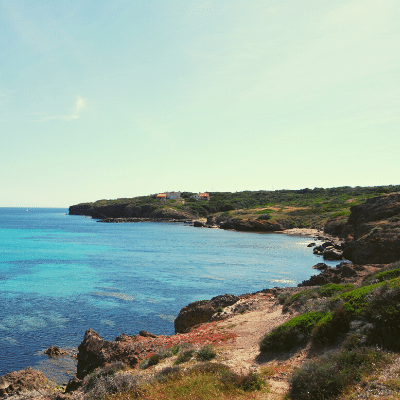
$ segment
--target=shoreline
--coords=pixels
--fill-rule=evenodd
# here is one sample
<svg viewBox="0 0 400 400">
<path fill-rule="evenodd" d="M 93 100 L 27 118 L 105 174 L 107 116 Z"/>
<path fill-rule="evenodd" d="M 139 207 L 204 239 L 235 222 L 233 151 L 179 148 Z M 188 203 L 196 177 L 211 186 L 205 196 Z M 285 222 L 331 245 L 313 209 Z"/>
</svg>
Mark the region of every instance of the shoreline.
<svg viewBox="0 0 400 400">
<path fill-rule="evenodd" d="M 327 237 L 322 238 L 323 231 L 317 229 L 307 228 L 293 228 L 281 231 L 267 232 L 252 232 L 240 231 L 233 229 L 232 231 L 247 233 L 261 233 L 259 234 L 271 233 L 292 236 L 314 238 L 317 240 L 323 240 Z M 159 220 L 143 218 L 137 219 L 128 219 L 130 220 L 124 219 L 98 220 L 97 222 L 125 223 L 138 222 L 154 222 L 187 224 L 189 221 L 175 220 Z M 286 289 L 289 290 L 295 290 L 298 286 L 293 286 L 281 288 L 279 287 L 269 288 L 265 288 L 257 292 L 245 293 L 238 296 L 244 300 L 248 297 L 259 295 L 264 295 L 273 291 Z M 49 373 L 51 366 L 47 367 L 46 375 L 52 376 L 53 378 L 60 373 L 60 371 Z M 73 357 L 72 353 L 58 357 L 56 357 L 60 360 L 65 357 Z M 57 359 L 53 357 L 49 357 L 49 364 L 53 363 Z M 175 333 L 169 336 L 170 339 L 176 338 L 179 334 Z M 222 229 L 217 226 L 207 226 L 206 228 Z M 37 366 L 33 365 L 26 368 L 34 368 Z M 71 364 L 69 364 L 68 369 L 71 369 Z M 217 297 L 222 296 L 225 294 L 217 295 Z M 59 380 L 57 384 L 62 383 Z M 206 324 L 204 321 L 201 325 Z M 62 382 L 63 385 L 66 382 Z M 76 353 L 74 357 L 76 357 Z"/>
<path fill-rule="evenodd" d="M 90 217 L 97 220 L 96 222 L 107 223 L 136 223 L 145 222 L 168 223 L 180 223 L 185 225 L 189 225 L 195 227 L 211 229 L 216 229 L 229 230 L 239 232 L 265 233 L 284 234 L 294 236 L 317 237 L 326 237 L 338 239 L 338 238 L 325 234 L 323 230 L 314 228 L 291 228 L 280 230 L 269 231 L 259 230 L 249 230 L 249 231 L 233 229 L 225 229 L 221 228 L 217 225 L 209 225 L 205 224 L 203 220 L 195 219 L 197 220 L 188 219 L 144 218 L 138 218 L 134 217 L 130 218 L 105 218 L 101 219 Z M 200 222 L 202 224 L 196 226 L 196 222 Z"/>
</svg>

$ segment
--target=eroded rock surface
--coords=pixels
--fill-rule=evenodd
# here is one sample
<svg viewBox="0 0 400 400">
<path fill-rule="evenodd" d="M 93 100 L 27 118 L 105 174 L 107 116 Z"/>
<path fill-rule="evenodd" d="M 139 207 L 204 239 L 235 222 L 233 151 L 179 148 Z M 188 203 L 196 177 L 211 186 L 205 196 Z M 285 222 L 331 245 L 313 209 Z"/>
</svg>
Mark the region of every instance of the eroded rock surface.
<svg viewBox="0 0 400 400">
<path fill-rule="evenodd" d="M 44 374 L 31 368 L 28 368 L 24 370 L 16 371 L 12 372 L 0 377 L 0 397 L 7 397 L 13 395 L 21 395 L 25 392 L 34 391 L 38 391 L 43 388 L 47 385 L 48 381 Z"/>
<path fill-rule="evenodd" d="M 221 221 L 218 226 L 222 229 L 229 229 L 239 231 L 244 231 L 265 232 L 272 232 L 283 231 L 285 228 L 280 224 L 276 222 L 265 220 L 259 220 L 261 219 L 253 220 L 229 219 L 230 220 Z"/>
<path fill-rule="evenodd" d="M 309 279 L 302 282 L 298 287 L 311 286 L 318 286 L 333 283 L 339 284 L 340 283 L 353 283 L 359 281 L 361 276 L 365 275 L 364 271 L 367 269 L 363 266 L 359 265 L 355 265 L 351 263 L 346 262 L 342 262 L 334 268 L 329 267 L 325 264 L 320 263 L 315 266 L 317 270 L 318 269 L 323 271 L 318 275 L 313 276 Z"/>
<path fill-rule="evenodd" d="M 390 263 L 400 259 L 400 193 L 393 193 L 393 194 L 372 198 L 368 200 L 363 204 L 352 207 L 346 228 L 349 238 L 346 246 L 344 250 L 344 257 L 358 264 L 362 264 L 371 263 L 375 264 L 382 263 Z"/>
<path fill-rule="evenodd" d="M 95 369 L 103 366 L 114 361 L 121 361 L 131 367 L 135 367 L 139 360 L 137 355 L 141 352 L 132 343 L 125 341 L 106 341 L 102 339 L 99 334 L 91 329 L 89 329 L 85 332 L 85 336 L 83 341 L 78 348 L 77 378 L 81 379 L 86 375 Z"/>
<path fill-rule="evenodd" d="M 213 315 L 217 312 L 219 307 L 223 308 L 232 305 L 238 301 L 240 297 L 228 294 L 226 295 L 217 296 L 209 300 L 199 301 L 191 303 L 183 308 L 181 310 L 178 316 L 175 320 L 175 333 L 185 333 L 193 326 L 210 321 Z"/>
</svg>

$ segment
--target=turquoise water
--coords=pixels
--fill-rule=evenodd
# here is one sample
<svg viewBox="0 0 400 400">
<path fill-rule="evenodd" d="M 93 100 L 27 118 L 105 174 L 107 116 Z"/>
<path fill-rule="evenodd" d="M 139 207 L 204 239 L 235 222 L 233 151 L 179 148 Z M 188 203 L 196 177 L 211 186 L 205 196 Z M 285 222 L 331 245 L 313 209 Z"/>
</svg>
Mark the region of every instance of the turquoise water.
<svg viewBox="0 0 400 400">
<path fill-rule="evenodd" d="M 322 260 L 306 247 L 311 239 L 273 234 L 259 234 L 195 228 L 181 224 L 142 223 L 120 224 L 106 224 L 81 216 L 69 216 L 66 209 L 32 209 L 0 208 L 0 355 L 0 375 L 29 366 L 41 366 L 46 359 L 40 352 L 52 345 L 63 347 L 78 347 L 86 329 L 91 328 L 110 341 L 122 333 L 133 335 L 144 329 L 157 334 L 174 334 L 173 321 L 182 307 L 193 301 L 227 293 L 238 295 L 276 286 L 294 286 L 317 272 L 310 267 Z"/>
</svg>

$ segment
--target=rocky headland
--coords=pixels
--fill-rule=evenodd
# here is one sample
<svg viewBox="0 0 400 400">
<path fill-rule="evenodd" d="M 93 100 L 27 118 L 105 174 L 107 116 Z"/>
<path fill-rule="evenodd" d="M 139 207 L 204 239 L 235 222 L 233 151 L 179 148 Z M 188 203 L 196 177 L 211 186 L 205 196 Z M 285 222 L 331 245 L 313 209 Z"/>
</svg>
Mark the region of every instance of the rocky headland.
<svg viewBox="0 0 400 400">
<path fill-rule="evenodd" d="M 77 399 L 90 398 L 93 385 L 90 377 L 99 374 L 111 365 L 121 365 L 121 374 L 130 377 L 142 373 L 149 379 L 149 373 L 141 372 L 143 363 L 158 354 L 158 360 L 151 369 L 155 375 L 168 368 L 173 368 L 171 362 L 164 361 L 163 354 L 167 354 L 173 347 L 182 346 L 197 350 L 208 344 L 213 345 L 218 351 L 217 359 L 235 371 L 257 371 L 268 366 L 281 366 L 267 380 L 273 394 L 262 398 L 283 398 L 290 388 L 291 371 L 326 351 L 324 347 L 311 341 L 287 351 L 267 353 L 260 351 L 259 342 L 268 333 L 307 310 L 318 309 L 317 293 L 321 293 L 321 288 L 336 288 L 342 285 L 350 290 L 365 284 L 368 277 L 374 276 L 372 283 L 382 282 L 380 277 L 388 273 L 393 278 L 400 258 L 400 192 L 369 199 L 363 204 L 353 206 L 347 220 L 333 217 L 327 221 L 323 230 L 305 231 L 314 234 L 310 238 L 310 250 L 326 259 L 339 261 L 334 269 L 321 262 L 313 267 L 321 272 L 293 288 L 274 288 L 239 296 L 223 295 L 214 298 L 189 304 L 181 310 L 175 321 L 175 336 L 156 335 L 143 331 L 133 336 L 122 334 L 113 341 L 104 340 L 90 328 L 85 333 L 84 338 L 78 349 L 76 377 L 65 387 L 54 388 L 40 372 L 29 369 L 8 374 L 0 378 L 0 397 L 14 399 L 33 397 L 44 399 Z M 303 230 L 274 229 L 267 219 L 244 224 L 210 218 L 202 224 L 225 229 L 284 232 L 299 235 Z M 153 214 L 155 210 L 147 209 L 131 210 L 132 214 L 123 218 L 152 218 L 160 213 Z M 391 389 L 384 384 L 375 398 L 395 398 L 400 389 Z M 393 378 L 397 359 L 385 369 L 385 379 Z M 360 392 L 365 399 L 372 389 L 367 382 Z M 118 216 L 110 217 L 103 213 L 97 213 L 95 218 L 121 218 Z M 51 356 L 59 356 L 58 348 L 51 348 Z M 87 209 L 73 209 L 72 213 L 85 213 Z M 295 300 L 303 293 L 308 293 L 303 301 Z M 187 220 L 187 215 L 181 219 L 174 215 L 173 220 Z M 397 329 L 397 325 L 390 325 L 392 330 Z M 322 242 L 319 246 L 312 238 Z M 378 375 L 375 380 L 381 381 Z M 175 360 L 174 356 L 167 359 Z"/>
</svg>

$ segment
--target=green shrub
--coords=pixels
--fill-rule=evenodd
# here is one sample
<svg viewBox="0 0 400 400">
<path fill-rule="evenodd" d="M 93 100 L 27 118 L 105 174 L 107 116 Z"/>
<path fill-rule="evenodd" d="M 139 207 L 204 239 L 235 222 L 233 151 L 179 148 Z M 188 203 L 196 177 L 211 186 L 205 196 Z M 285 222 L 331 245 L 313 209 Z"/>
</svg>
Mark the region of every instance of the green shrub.
<svg viewBox="0 0 400 400">
<path fill-rule="evenodd" d="M 326 315 L 318 321 L 312 333 L 312 341 L 321 344 L 333 343 L 338 339 L 340 335 L 345 333 L 348 331 L 351 318 L 349 314 L 343 306 L 339 306 L 332 312 L 328 311 Z"/>
<path fill-rule="evenodd" d="M 162 357 L 158 354 L 153 354 L 152 356 L 142 361 L 139 366 L 141 370 L 142 369 L 146 369 L 150 367 L 150 366 L 157 365 L 159 362 L 161 358 Z"/>
<path fill-rule="evenodd" d="M 170 350 L 174 356 L 175 355 L 178 354 L 179 350 L 180 350 L 180 346 L 178 345 L 173 345 L 170 349 Z"/>
<path fill-rule="evenodd" d="M 361 315 L 366 306 L 368 301 L 367 299 L 367 295 L 376 288 L 380 284 L 374 284 L 376 285 L 371 285 L 363 287 L 358 288 L 351 291 L 341 294 L 334 299 L 342 299 L 346 302 L 343 305 L 347 313 L 353 317 L 357 315 Z"/>
<path fill-rule="evenodd" d="M 266 335 L 260 342 L 260 350 L 265 352 L 270 351 L 287 351 L 300 344 L 304 343 L 309 339 L 314 328 L 318 321 L 326 315 L 322 312 L 308 312 L 310 313 L 305 313 L 293 318 L 282 325 L 272 330 L 272 332 Z"/>
<path fill-rule="evenodd" d="M 349 386 L 359 381 L 363 375 L 378 367 L 378 366 L 389 358 L 385 354 L 377 350 L 363 347 L 352 351 L 345 349 L 330 353 L 322 357 L 314 359 L 302 365 L 292 376 L 290 380 L 290 385 L 289 398 L 293 400 L 318 400 L 331 399 L 339 395 Z"/>
<path fill-rule="evenodd" d="M 398 269 L 392 269 L 385 271 L 381 271 L 368 276 L 363 280 L 363 286 L 364 286 L 380 282 L 382 282 L 396 278 L 400 276 L 400 268 L 396 268 Z"/>
<path fill-rule="evenodd" d="M 193 356 L 195 352 L 194 348 L 189 350 L 187 350 L 179 354 L 177 359 L 174 364 L 177 365 L 189 361 Z"/>
<path fill-rule="evenodd" d="M 347 292 L 353 290 L 355 287 L 355 285 L 349 284 L 335 284 L 331 283 L 333 284 L 327 284 L 320 287 L 317 291 L 318 295 L 322 297 L 331 297 L 340 293 Z"/>
<path fill-rule="evenodd" d="M 199 360 L 203 361 L 207 361 L 212 359 L 216 357 L 217 353 L 214 350 L 212 346 L 213 345 L 204 345 L 196 354 L 196 358 Z"/>
<path fill-rule="evenodd" d="M 363 316 L 372 326 L 367 334 L 368 342 L 390 350 L 396 351 L 400 351 L 400 343 L 399 339 L 400 333 L 400 288 L 396 287 L 392 288 L 387 284 L 383 284 L 368 295 L 368 302 L 364 311 Z"/>
</svg>

